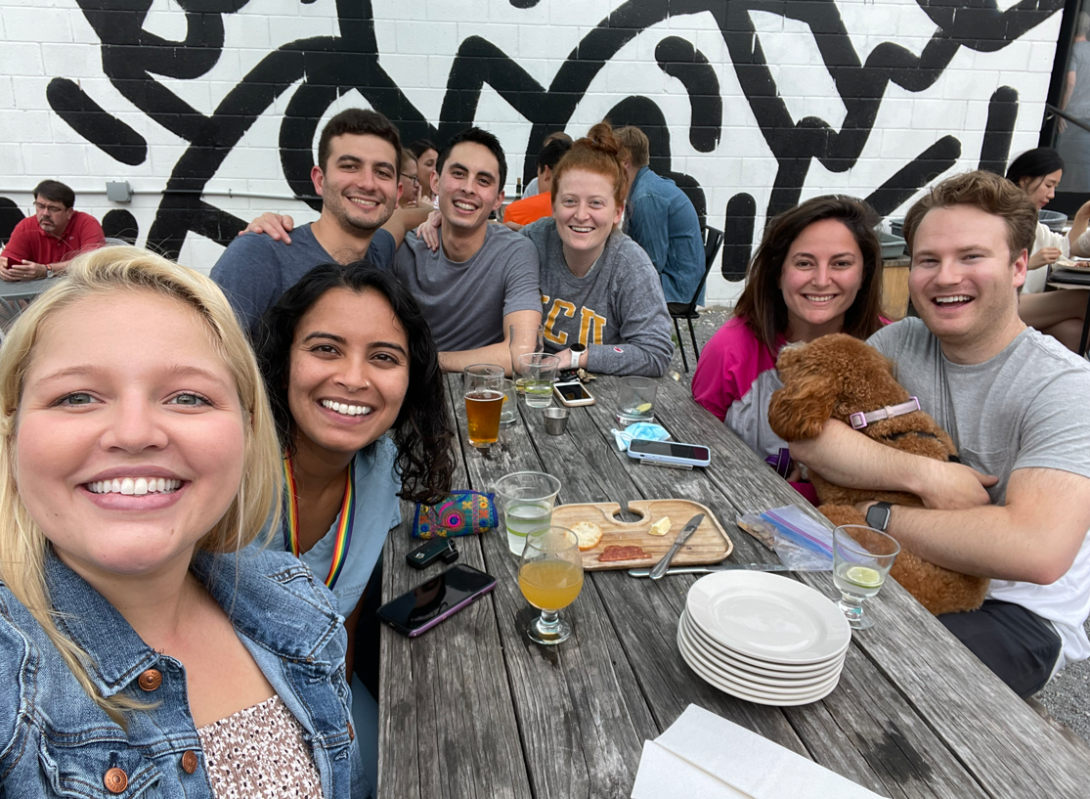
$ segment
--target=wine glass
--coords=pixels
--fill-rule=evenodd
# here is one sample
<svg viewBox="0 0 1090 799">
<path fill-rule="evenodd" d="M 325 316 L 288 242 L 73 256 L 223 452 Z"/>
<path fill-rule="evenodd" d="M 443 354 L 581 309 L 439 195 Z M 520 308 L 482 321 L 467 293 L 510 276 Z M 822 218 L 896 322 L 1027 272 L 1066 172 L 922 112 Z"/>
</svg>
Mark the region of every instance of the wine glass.
<svg viewBox="0 0 1090 799">
<path fill-rule="evenodd" d="M 571 625 L 559 618 L 559 611 L 572 603 L 580 593 L 584 579 L 581 553 L 578 548 L 578 538 L 571 530 L 555 526 L 528 537 L 520 560 L 519 587 L 527 601 L 541 611 L 541 616 L 532 623 L 527 632 L 532 641 L 546 645 L 555 645 L 567 640 L 571 632 Z"/>
<path fill-rule="evenodd" d="M 839 606 L 853 629 L 866 629 L 874 625 L 874 618 L 865 614 L 862 604 L 865 599 L 875 596 L 880 590 L 890 569 L 900 551 L 900 544 L 888 534 L 863 525 L 843 525 L 835 529 L 833 537 L 834 584 L 841 594 Z"/>
</svg>

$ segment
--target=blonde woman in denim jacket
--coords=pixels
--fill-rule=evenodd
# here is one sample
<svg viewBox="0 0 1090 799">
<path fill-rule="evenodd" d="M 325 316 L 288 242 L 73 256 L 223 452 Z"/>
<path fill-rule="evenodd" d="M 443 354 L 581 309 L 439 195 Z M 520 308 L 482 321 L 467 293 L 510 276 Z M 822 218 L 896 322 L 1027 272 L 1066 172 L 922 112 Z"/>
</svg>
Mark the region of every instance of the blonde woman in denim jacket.
<svg viewBox="0 0 1090 799">
<path fill-rule="evenodd" d="M 352 796 L 358 759 L 344 669 L 346 636 L 331 595 L 297 559 L 283 553 L 237 554 L 252 540 L 279 498 L 278 445 L 256 363 L 225 299 L 210 280 L 142 250 L 118 247 L 81 256 L 62 283 L 46 292 L 18 320 L 0 349 L 0 684 L 0 796 L 234 797 L 247 795 L 337 798 Z"/>
</svg>

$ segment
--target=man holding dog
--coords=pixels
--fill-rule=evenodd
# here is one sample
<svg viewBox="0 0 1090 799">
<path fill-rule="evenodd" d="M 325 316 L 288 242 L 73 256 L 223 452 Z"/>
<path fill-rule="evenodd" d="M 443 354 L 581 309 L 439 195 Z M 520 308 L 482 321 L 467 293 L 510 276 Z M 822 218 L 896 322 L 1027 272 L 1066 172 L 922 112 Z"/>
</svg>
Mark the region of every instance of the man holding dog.
<svg viewBox="0 0 1090 799">
<path fill-rule="evenodd" d="M 963 464 L 932 461 L 878 443 L 832 419 L 817 438 L 791 443 L 792 456 L 832 482 L 856 488 L 909 491 L 923 498 L 925 508 L 863 504 L 870 525 L 882 527 L 921 557 L 949 569 L 993 579 L 981 609 L 938 617 L 950 631 L 1023 698 L 1034 694 L 1065 663 L 1090 657 L 1090 644 L 1083 629 L 1090 609 L 1090 427 L 1083 408 L 1090 391 L 1090 365 L 1054 340 L 1026 326 L 1018 317 L 1018 289 L 1024 283 L 1037 221 L 1037 209 L 1007 181 L 988 172 L 970 172 L 939 183 L 909 210 L 903 228 L 912 260 L 908 290 L 921 318 L 904 320 L 877 332 L 868 342 L 897 364 L 897 378 L 953 438 Z"/>
</svg>

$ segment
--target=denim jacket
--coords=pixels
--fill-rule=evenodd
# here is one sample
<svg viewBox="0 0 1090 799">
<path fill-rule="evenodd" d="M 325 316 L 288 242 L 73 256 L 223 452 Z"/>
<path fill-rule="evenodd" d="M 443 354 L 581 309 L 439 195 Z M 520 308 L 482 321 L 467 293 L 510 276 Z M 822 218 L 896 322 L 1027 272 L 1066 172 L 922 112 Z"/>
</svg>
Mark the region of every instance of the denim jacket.
<svg viewBox="0 0 1090 799">
<path fill-rule="evenodd" d="M 0 797 L 168 797 L 172 799 L 212 798 L 203 752 L 188 706 L 185 674 L 181 663 L 148 647 L 112 605 L 51 553 L 46 562 L 47 581 L 61 631 L 90 655 L 89 676 L 103 697 L 123 694 L 154 707 L 127 713 L 127 733 L 86 695 L 49 639 L 25 607 L 0 582 Z M 230 618 L 241 640 L 288 709 L 301 724 L 327 799 L 350 798 L 359 751 L 350 722 L 351 701 L 343 670 L 347 638 L 331 594 L 314 579 L 309 569 L 288 553 L 249 552 L 238 570 L 239 556 L 198 553 L 191 568 Z"/>
</svg>

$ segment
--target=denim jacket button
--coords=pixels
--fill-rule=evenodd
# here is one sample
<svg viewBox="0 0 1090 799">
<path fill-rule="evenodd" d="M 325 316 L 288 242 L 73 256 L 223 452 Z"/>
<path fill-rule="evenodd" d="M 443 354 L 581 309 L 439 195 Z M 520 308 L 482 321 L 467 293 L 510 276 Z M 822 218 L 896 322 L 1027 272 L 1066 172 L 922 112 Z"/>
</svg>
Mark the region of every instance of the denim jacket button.
<svg viewBox="0 0 1090 799">
<path fill-rule="evenodd" d="M 162 682 L 162 676 L 161 672 L 155 669 L 148 669 L 138 676 L 138 684 L 141 689 L 146 692 L 151 692 L 157 690 L 160 686 Z"/>
<path fill-rule="evenodd" d="M 188 774 L 192 774 L 196 771 L 198 764 L 198 758 L 194 751 L 188 750 L 182 755 L 181 762 L 182 769 Z"/>
<path fill-rule="evenodd" d="M 112 767 L 105 773 L 103 782 L 107 790 L 115 794 L 123 792 L 128 787 L 128 776 L 121 768 Z"/>
</svg>

